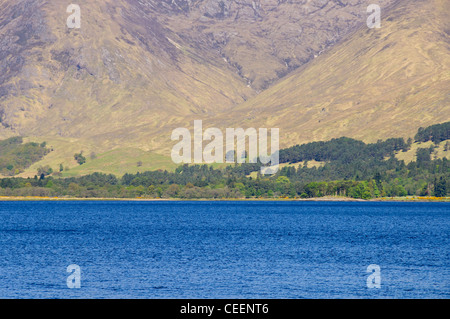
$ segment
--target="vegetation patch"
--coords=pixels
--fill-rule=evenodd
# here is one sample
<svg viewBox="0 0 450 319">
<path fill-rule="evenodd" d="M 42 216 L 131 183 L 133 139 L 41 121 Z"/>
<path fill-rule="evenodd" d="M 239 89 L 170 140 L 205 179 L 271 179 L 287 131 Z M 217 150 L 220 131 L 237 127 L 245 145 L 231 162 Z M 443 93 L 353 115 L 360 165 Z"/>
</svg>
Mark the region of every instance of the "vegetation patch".
<svg viewBox="0 0 450 319">
<path fill-rule="evenodd" d="M 41 160 L 50 150 L 46 146 L 45 142 L 39 144 L 34 142 L 24 143 L 22 137 L 13 137 L 0 142 L 0 174 L 6 176 L 13 176 L 19 174 L 34 163 Z"/>
</svg>

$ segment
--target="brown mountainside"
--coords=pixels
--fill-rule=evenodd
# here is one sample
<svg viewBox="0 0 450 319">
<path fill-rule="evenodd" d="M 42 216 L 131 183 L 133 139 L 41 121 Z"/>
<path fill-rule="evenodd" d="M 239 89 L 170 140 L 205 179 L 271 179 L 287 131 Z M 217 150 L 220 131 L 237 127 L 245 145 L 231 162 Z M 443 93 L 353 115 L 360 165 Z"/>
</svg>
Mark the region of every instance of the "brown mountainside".
<svg viewBox="0 0 450 319">
<path fill-rule="evenodd" d="M 445 0 L 388 0 L 378 1 L 344 0 L 114 0 L 81 2 L 81 29 L 69 29 L 66 25 L 67 1 L 23 0 L 0 0 L 0 138 L 16 135 L 27 136 L 31 139 L 55 141 L 55 152 L 48 156 L 53 163 L 67 162 L 76 150 L 103 152 L 124 148 L 168 154 L 171 147 L 170 134 L 174 127 L 192 127 L 193 120 L 204 120 L 204 127 L 280 127 L 282 146 L 346 135 L 370 141 L 385 137 L 410 136 L 420 127 L 449 120 L 449 7 Z M 370 29 L 366 26 L 367 6 L 373 3 L 381 4 L 383 20 L 381 29 Z"/>
<path fill-rule="evenodd" d="M 283 133 L 280 141 L 285 146 L 308 141 L 327 140 L 335 137 L 346 136 L 373 142 L 391 137 L 413 137 L 418 128 L 450 120 L 450 24 L 447 17 L 450 13 L 450 7 L 445 0 L 429 0 L 425 1 L 401 1 L 383 16 L 381 29 L 370 29 L 364 26 L 316 59 L 287 78 L 255 97 L 235 108 L 225 116 L 221 116 L 212 123 L 234 127 L 238 124 L 247 127 L 279 127 Z"/>
</svg>

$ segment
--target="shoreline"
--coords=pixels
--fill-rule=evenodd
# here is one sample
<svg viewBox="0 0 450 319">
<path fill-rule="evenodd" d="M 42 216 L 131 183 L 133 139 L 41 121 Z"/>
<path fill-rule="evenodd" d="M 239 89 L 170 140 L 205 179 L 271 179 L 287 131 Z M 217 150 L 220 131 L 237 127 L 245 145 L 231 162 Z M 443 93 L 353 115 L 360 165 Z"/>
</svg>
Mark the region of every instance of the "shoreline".
<svg viewBox="0 0 450 319">
<path fill-rule="evenodd" d="M 407 196 L 409 197 L 393 197 L 377 198 L 366 200 L 346 197 L 332 196 L 309 198 L 253 198 L 249 199 L 243 198 L 201 199 L 162 198 L 88 198 L 66 197 L 57 197 L 21 196 L 0 196 L 0 202 L 5 201 L 219 201 L 267 201 L 273 202 L 280 201 L 297 201 L 301 202 L 304 201 L 345 202 L 450 202 L 450 197 L 441 198 L 433 197 Z"/>
</svg>

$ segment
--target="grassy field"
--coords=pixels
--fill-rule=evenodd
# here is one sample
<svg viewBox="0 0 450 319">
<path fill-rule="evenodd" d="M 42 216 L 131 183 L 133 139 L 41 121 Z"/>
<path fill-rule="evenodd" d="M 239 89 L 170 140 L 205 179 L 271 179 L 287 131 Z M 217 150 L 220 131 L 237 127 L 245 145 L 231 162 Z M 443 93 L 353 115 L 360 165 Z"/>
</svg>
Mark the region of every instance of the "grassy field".
<svg viewBox="0 0 450 319">
<path fill-rule="evenodd" d="M 44 137 L 34 138 L 24 138 L 24 142 L 41 142 L 46 141 L 48 146 L 52 151 L 48 154 L 40 161 L 33 164 L 18 176 L 21 177 L 34 177 L 39 167 L 49 165 L 55 173 L 59 171 L 60 163 L 64 168 L 61 176 L 68 177 L 84 175 L 96 172 L 106 173 L 121 176 L 126 173 L 133 173 L 160 169 L 172 171 L 179 165 L 173 163 L 170 157 L 130 147 L 122 147 L 107 151 L 107 147 L 99 147 L 90 142 L 77 139 L 71 139 Z M 86 159 L 86 164 L 80 165 L 74 160 L 74 154 L 82 151 Z M 91 158 L 91 154 L 95 155 Z"/>
<path fill-rule="evenodd" d="M 406 164 L 413 161 L 416 161 L 416 153 L 418 148 L 429 148 L 430 146 L 434 146 L 434 143 L 430 141 L 426 142 L 418 143 L 414 143 L 411 145 L 411 149 L 406 152 L 399 152 L 396 154 L 396 158 L 400 160 L 404 160 Z M 450 160 L 450 150 L 445 151 L 445 146 L 447 142 L 450 142 L 450 140 L 445 140 L 447 141 L 442 141 L 434 151 L 434 152 L 431 156 L 432 160 L 436 155 L 437 158 L 441 158 L 445 157 Z"/>
<path fill-rule="evenodd" d="M 98 156 L 94 159 L 88 159 L 86 163 L 82 165 L 78 165 L 63 172 L 63 177 L 84 175 L 96 172 L 109 173 L 120 177 L 126 173 L 133 173 L 156 170 L 159 169 L 172 171 L 179 165 L 173 163 L 171 159 L 165 156 L 132 148 L 120 148 L 96 155 Z"/>
</svg>

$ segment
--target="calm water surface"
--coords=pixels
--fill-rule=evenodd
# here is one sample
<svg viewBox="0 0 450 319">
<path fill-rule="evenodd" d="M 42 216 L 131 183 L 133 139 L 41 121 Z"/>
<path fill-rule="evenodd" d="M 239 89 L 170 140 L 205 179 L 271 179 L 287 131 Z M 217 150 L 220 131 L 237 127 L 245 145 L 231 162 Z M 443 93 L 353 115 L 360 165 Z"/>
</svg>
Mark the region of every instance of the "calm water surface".
<svg viewBox="0 0 450 319">
<path fill-rule="evenodd" d="M 0 202 L 0 298 L 277 298 L 450 298 L 449 246 L 450 212 L 448 203 L 270 202 L 113 202 L 107 201 L 37 202 Z M 81 289 L 67 289 L 66 279 L 70 275 L 65 270 L 71 263 L 81 266 Z M 367 288 L 367 268 L 371 263 L 381 266 L 381 289 Z"/>
</svg>

